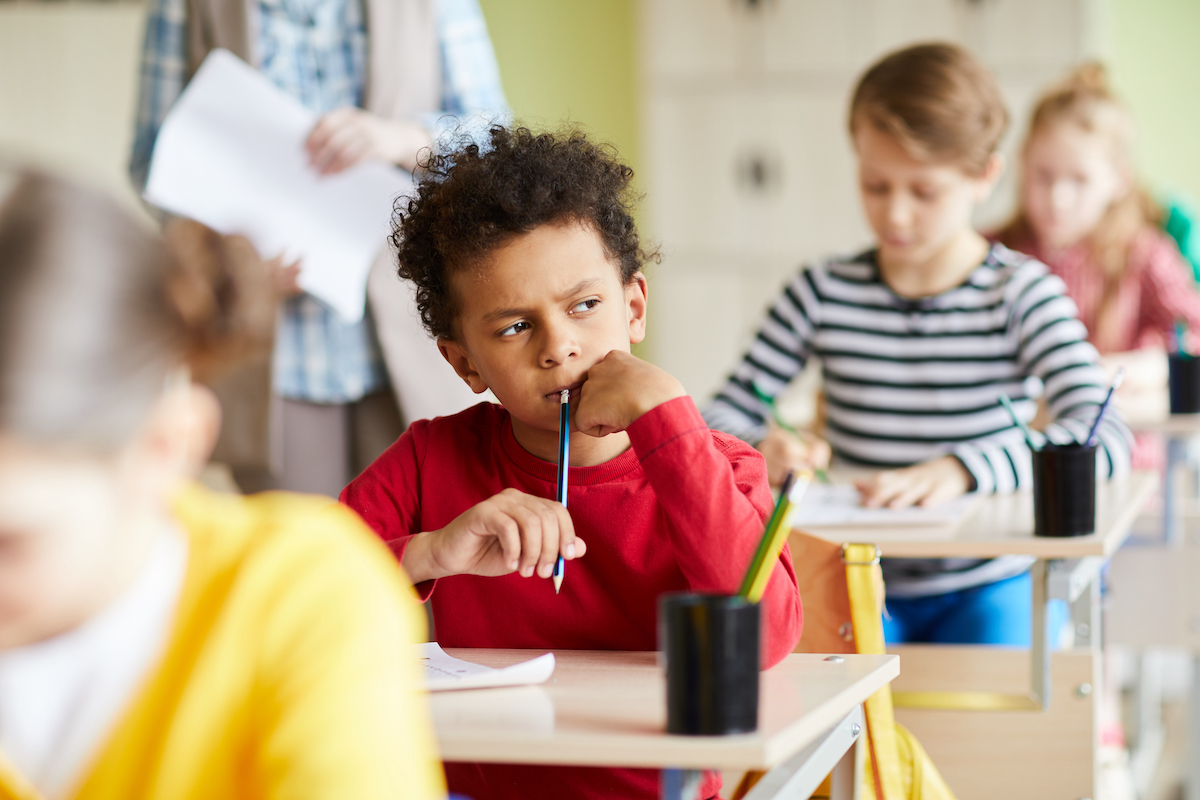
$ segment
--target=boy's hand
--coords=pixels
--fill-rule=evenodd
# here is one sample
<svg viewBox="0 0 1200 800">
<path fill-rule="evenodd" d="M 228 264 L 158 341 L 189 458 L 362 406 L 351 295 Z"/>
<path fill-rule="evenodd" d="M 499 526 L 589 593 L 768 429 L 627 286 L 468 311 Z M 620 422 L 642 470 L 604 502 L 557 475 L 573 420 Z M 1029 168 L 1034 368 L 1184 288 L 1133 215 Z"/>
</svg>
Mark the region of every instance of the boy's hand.
<svg viewBox="0 0 1200 800">
<path fill-rule="evenodd" d="M 757 447 L 764 457 L 767 467 L 769 484 L 774 487 L 781 485 L 789 472 L 798 472 L 809 469 L 823 469 L 828 467 L 831 457 L 831 449 L 828 443 L 815 435 L 801 432 L 795 433 L 773 426 Z"/>
<path fill-rule="evenodd" d="M 901 469 L 880 472 L 855 484 L 861 493 L 863 505 L 870 508 L 884 507 L 897 509 L 915 505 L 931 507 L 968 492 L 972 485 L 972 477 L 963 464 L 954 456 L 944 456 L 937 459 Z"/>
<path fill-rule="evenodd" d="M 580 400 L 574 414 L 575 429 L 590 436 L 601 437 L 624 430 L 645 413 L 659 405 L 687 394 L 679 381 L 665 371 L 626 352 L 613 350 L 591 368 L 581 388 Z"/>
<path fill-rule="evenodd" d="M 577 559 L 586 552 L 586 544 L 575 536 L 572 521 L 565 507 L 555 501 L 530 495 L 514 489 L 507 489 L 467 510 L 442 529 L 415 535 L 404 552 L 402 564 L 414 583 L 457 574 L 497 576 L 517 571 L 524 577 L 530 577 L 535 573 L 544 578 L 550 577 L 560 551 L 565 560 Z"/>
</svg>

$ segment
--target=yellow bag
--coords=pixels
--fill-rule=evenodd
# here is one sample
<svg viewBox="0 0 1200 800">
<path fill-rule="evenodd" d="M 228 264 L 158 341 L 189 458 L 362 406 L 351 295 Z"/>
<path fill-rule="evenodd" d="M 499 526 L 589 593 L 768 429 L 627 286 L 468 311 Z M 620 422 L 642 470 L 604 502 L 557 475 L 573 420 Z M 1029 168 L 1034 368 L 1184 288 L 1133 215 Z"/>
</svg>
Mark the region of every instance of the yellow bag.
<svg viewBox="0 0 1200 800">
<path fill-rule="evenodd" d="M 864 795 L 875 800 L 954 800 L 954 796 L 915 737 L 895 721 L 891 690 L 889 685 L 879 691 L 864 703 L 870 757 L 866 762 Z M 856 650 L 861 654 L 886 654 L 880 611 L 881 603 L 875 587 L 881 583 L 878 549 L 874 545 L 846 544 L 842 549 Z"/>
<path fill-rule="evenodd" d="M 793 530 L 789 540 L 797 580 L 805 605 L 804 633 L 797 652 L 881 654 L 886 653 L 882 629 L 882 579 L 877 548 L 872 545 L 838 545 Z M 895 722 L 891 690 L 887 686 L 866 701 L 864 709 L 867 725 L 868 756 L 865 760 L 863 796 L 872 800 L 955 800 L 951 792 L 918 741 L 908 731 Z M 747 773 L 730 797 L 739 800 L 757 783 L 763 773 Z M 829 779 L 811 797 L 816 800 L 830 797 Z"/>
</svg>

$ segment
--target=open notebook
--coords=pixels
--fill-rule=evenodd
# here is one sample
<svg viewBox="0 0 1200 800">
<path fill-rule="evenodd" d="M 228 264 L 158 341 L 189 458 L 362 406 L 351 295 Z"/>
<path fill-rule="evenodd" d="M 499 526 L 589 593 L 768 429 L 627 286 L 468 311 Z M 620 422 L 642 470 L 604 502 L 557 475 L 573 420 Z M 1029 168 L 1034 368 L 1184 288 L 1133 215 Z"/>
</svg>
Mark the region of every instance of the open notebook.
<svg viewBox="0 0 1200 800">
<path fill-rule="evenodd" d="M 936 526 L 954 524 L 963 519 L 980 497 L 976 494 L 968 494 L 930 508 L 912 507 L 895 510 L 883 508 L 872 509 L 861 506 L 859 492 L 853 485 L 843 484 L 813 484 L 809 487 L 792 520 L 793 528 L 808 528 L 842 526 Z"/>
<path fill-rule="evenodd" d="M 549 653 L 527 661 L 497 669 L 455 658 L 445 653 L 436 641 L 419 645 L 419 657 L 422 665 L 425 684 L 430 691 L 438 691 L 528 685 L 544 683 L 553 673 L 555 666 L 555 656 Z"/>
</svg>

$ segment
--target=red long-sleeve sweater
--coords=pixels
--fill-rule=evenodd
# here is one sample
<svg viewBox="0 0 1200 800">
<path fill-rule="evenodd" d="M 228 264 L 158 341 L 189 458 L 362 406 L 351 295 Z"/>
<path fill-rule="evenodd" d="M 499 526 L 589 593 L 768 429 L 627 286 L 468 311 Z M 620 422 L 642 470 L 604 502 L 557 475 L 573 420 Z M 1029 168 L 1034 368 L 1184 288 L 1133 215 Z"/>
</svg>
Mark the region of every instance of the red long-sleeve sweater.
<svg viewBox="0 0 1200 800">
<path fill-rule="evenodd" d="M 491 578 L 457 575 L 417 586 L 422 596 L 432 596 L 433 625 L 441 646 L 551 649 L 650 650 L 656 649 L 656 600 L 660 593 L 679 590 L 734 593 L 753 553 L 772 505 L 762 456 L 740 440 L 708 429 L 690 398 L 678 398 L 649 411 L 627 429 L 633 448 L 602 465 L 570 468 L 568 506 L 577 534 L 587 542 L 587 555 L 568 563 L 561 594 L 556 597 L 550 580 L 512 575 Z M 555 495 L 556 465 L 529 454 L 515 440 L 507 411 L 493 404 L 481 404 L 454 416 L 415 422 L 401 438 L 344 491 L 341 498 L 374 528 L 400 559 L 411 534 L 440 529 L 470 507 L 510 487 L 545 498 Z M 542 798 L 657 798 L 658 776 L 655 770 L 449 763 L 445 766 L 451 791 L 491 800 Z M 793 649 L 801 636 L 802 610 L 789 550 L 783 549 L 762 601 L 763 667 L 772 666 Z M 700 796 L 715 797 L 720 787 L 719 774 L 708 774 Z"/>
</svg>

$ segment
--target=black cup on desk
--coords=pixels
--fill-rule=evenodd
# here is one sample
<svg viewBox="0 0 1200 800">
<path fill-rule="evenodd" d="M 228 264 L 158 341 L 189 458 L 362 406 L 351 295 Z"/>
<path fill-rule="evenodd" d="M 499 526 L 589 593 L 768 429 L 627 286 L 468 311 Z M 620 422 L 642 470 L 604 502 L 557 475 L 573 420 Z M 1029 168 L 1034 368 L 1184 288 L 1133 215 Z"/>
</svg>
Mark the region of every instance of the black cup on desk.
<svg viewBox="0 0 1200 800">
<path fill-rule="evenodd" d="M 1035 536 L 1066 537 L 1089 535 L 1095 531 L 1096 461 L 1097 447 L 1079 444 L 1057 445 L 1048 443 L 1040 449 L 1032 452 Z"/>
<path fill-rule="evenodd" d="M 760 607 L 742 597 L 685 593 L 672 593 L 659 598 L 659 646 L 665 659 L 667 690 L 667 733 L 689 735 L 718 735 L 750 732 L 757 729 L 760 655 Z"/>
<path fill-rule="evenodd" d="M 1183 414 L 1200 413 L 1200 358 L 1184 353 L 1168 353 L 1169 406 L 1171 414 Z"/>
</svg>

